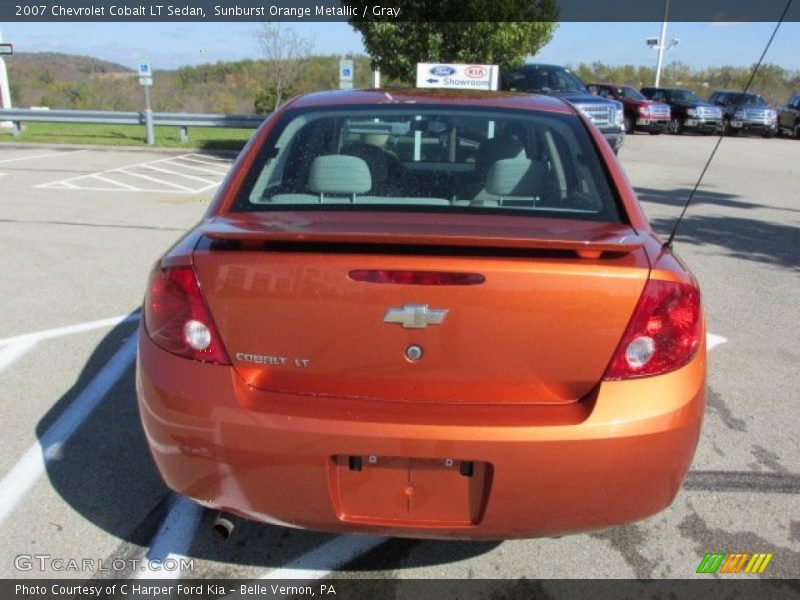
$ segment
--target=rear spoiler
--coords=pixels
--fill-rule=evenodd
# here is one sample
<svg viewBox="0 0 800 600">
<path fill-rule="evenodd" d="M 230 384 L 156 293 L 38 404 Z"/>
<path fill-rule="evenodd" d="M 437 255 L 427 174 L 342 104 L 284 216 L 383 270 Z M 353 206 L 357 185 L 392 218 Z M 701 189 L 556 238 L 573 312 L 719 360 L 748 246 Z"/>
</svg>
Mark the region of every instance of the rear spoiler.
<svg viewBox="0 0 800 600">
<path fill-rule="evenodd" d="M 455 231 L 446 231 L 426 233 L 392 232 L 305 230 L 301 231 L 257 230 L 225 227 L 221 228 L 212 227 L 202 233 L 213 240 L 236 241 L 244 243 L 303 243 L 380 245 L 395 246 L 439 246 L 564 251 L 573 251 L 581 258 L 598 258 L 604 253 L 626 254 L 636 251 L 644 245 L 644 239 L 636 233 L 600 236 L 587 239 L 571 239 L 567 237 L 505 234 L 500 230 L 483 233 L 472 232 L 468 234 Z"/>
</svg>

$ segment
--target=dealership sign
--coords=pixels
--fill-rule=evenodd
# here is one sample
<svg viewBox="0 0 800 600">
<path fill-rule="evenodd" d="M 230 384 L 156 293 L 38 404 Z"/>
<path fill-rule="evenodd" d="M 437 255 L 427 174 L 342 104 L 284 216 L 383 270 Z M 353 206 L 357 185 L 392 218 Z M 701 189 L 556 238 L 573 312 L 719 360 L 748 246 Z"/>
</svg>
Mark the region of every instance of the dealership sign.
<svg viewBox="0 0 800 600">
<path fill-rule="evenodd" d="M 494 65 L 462 64 L 445 63 L 417 63 L 416 88 L 474 89 L 479 90 L 498 90 L 498 67 Z"/>
</svg>

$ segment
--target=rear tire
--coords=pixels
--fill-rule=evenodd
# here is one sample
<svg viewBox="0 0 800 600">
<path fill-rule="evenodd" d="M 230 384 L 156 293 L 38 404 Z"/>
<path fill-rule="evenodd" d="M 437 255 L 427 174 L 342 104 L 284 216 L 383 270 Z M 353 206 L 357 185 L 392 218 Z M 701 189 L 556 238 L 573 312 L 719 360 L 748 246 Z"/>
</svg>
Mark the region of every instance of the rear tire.
<svg viewBox="0 0 800 600">
<path fill-rule="evenodd" d="M 677 135 L 681 135 L 683 132 L 683 124 L 681 120 L 674 116 L 669 122 L 668 129 L 671 134 Z"/>
<path fill-rule="evenodd" d="M 649 134 L 652 135 L 659 135 L 663 132 L 661 131 L 650 131 Z"/>
</svg>

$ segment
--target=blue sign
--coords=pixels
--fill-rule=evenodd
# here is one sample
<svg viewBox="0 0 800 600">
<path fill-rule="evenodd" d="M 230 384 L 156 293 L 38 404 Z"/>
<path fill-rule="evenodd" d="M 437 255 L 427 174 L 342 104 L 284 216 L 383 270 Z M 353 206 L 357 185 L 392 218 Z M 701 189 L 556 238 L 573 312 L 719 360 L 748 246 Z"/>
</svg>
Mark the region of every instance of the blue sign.
<svg viewBox="0 0 800 600">
<path fill-rule="evenodd" d="M 429 71 L 432 75 L 439 77 L 444 77 L 452 75 L 457 72 L 454 67 L 445 65 L 439 65 L 431 68 Z"/>
</svg>

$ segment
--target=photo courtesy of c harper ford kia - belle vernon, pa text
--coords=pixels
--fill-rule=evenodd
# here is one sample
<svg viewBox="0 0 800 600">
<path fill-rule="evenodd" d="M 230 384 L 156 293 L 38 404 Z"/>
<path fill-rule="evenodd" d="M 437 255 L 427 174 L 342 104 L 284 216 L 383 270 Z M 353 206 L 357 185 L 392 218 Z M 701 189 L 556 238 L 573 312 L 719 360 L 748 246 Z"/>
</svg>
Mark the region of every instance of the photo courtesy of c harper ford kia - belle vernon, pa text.
<svg viewBox="0 0 800 600">
<path fill-rule="evenodd" d="M 0 3 L 0 507 L 0 600 L 420 600 L 787 600 L 800 595 L 800 0 L 429 0 L 176 0 L 15 0 Z"/>
</svg>

